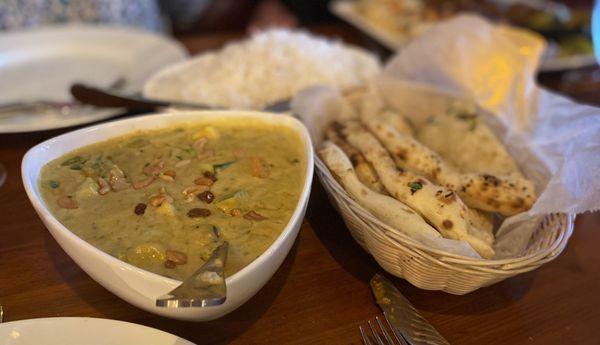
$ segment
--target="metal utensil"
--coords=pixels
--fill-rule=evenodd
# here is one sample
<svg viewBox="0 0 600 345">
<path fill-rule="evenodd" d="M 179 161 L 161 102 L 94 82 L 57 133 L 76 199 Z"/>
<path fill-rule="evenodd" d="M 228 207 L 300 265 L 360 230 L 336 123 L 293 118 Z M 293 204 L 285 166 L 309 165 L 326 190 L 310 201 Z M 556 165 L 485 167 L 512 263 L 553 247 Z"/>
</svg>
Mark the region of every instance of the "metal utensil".
<svg viewBox="0 0 600 345">
<path fill-rule="evenodd" d="M 71 86 L 71 93 L 75 99 L 83 103 L 100 107 L 121 107 L 138 111 L 154 111 L 160 108 L 171 107 L 187 109 L 197 109 L 201 110 L 216 109 L 224 109 L 218 107 L 197 103 L 151 99 L 139 96 L 128 95 L 112 90 L 103 89 L 79 83 Z M 280 100 L 269 105 L 263 110 L 273 112 L 284 112 L 289 110 L 290 104 L 289 100 Z"/>
<path fill-rule="evenodd" d="M 161 307 L 175 308 L 198 307 L 216 306 L 224 303 L 226 299 L 226 286 L 224 272 L 228 250 L 228 242 L 225 242 L 215 249 L 210 257 L 201 268 L 189 277 L 179 286 L 167 294 L 157 298 L 156 302 L 156 306 Z"/>
<path fill-rule="evenodd" d="M 394 286 L 391 282 L 382 275 L 377 274 L 371 279 L 370 284 L 377 303 L 384 312 L 389 323 L 394 331 L 402 335 L 410 345 L 450 345 L 435 329 Z"/>
<path fill-rule="evenodd" d="M 376 322 L 367 321 L 368 327 L 370 334 L 365 330 L 361 324 L 359 327 L 359 329 L 363 343 L 366 345 L 372 345 L 374 341 L 378 345 L 410 345 L 403 337 L 402 335 L 397 332 L 391 324 L 386 314 L 384 312 L 384 317 L 385 317 L 387 326 L 385 326 L 378 316 L 375 319 Z M 393 335 L 393 338 L 388 331 L 388 327 Z M 378 327 L 374 327 L 372 323 L 376 323 Z"/>
<path fill-rule="evenodd" d="M 83 103 L 99 107 L 109 107 L 126 108 L 130 110 L 143 111 L 152 111 L 159 108 L 170 107 L 175 107 L 189 109 L 211 109 L 212 107 L 202 104 L 179 102 L 175 102 L 151 99 L 138 96 L 126 95 L 112 89 L 103 89 L 79 83 L 77 83 L 71 86 L 71 93 L 75 99 Z"/>
<path fill-rule="evenodd" d="M 85 108 L 92 108 L 75 100 L 69 101 L 58 101 L 38 99 L 39 100 L 27 100 L 0 104 L 0 119 L 20 115 L 24 112 L 37 113 L 46 113 L 50 112 L 54 113 L 58 113 L 62 115 L 69 115 L 74 109 Z M 127 85 L 127 80 L 121 76 L 109 85 L 107 89 L 110 90 L 118 90 Z"/>
</svg>

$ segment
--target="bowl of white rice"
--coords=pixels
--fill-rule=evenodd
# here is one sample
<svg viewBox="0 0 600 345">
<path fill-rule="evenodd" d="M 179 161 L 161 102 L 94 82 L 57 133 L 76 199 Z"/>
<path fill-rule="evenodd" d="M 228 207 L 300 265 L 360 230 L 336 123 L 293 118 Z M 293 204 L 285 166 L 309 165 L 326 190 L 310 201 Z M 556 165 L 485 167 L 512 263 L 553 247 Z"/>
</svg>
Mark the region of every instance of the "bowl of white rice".
<svg viewBox="0 0 600 345">
<path fill-rule="evenodd" d="M 254 34 L 248 39 L 228 44 L 222 49 L 201 54 L 180 63 L 168 67 L 155 74 L 146 82 L 143 92 L 144 96 L 156 99 L 200 103 L 222 108 L 255 110 L 262 109 L 271 104 L 291 98 L 295 93 L 304 88 L 315 85 L 325 85 L 343 89 L 363 84 L 381 71 L 381 65 L 378 59 L 372 54 L 359 48 L 349 46 L 338 41 L 315 36 L 303 31 L 294 31 L 279 29 L 274 29 Z"/>
</svg>

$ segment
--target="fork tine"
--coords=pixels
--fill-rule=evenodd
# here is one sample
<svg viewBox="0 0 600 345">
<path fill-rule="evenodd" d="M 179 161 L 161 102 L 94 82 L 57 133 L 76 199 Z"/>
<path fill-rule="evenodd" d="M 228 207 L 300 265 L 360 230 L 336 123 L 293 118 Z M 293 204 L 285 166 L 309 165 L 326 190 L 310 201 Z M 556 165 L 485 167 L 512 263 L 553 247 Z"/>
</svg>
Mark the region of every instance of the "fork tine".
<svg viewBox="0 0 600 345">
<path fill-rule="evenodd" d="M 394 345 L 394 341 L 393 340 L 388 333 L 378 316 L 375 317 L 376 321 L 381 331 L 381 332 L 388 343 L 388 344 L 393 345 Z"/>
<path fill-rule="evenodd" d="M 372 344 L 368 337 L 365 333 L 365 331 L 361 324 L 360 326 L 359 324 L 359 328 L 362 339 L 364 344 L 367 345 L 372 345 Z"/>
<path fill-rule="evenodd" d="M 380 337 L 378 333 L 370 320 L 369 319 L 368 324 L 369 326 L 377 344 L 380 345 L 385 345 L 385 344 Z"/>
<path fill-rule="evenodd" d="M 388 326 L 392 331 L 396 340 L 402 345 L 409 345 L 408 343 L 395 327 L 393 327 L 390 321 L 386 312 L 383 313 L 383 314 Z"/>
</svg>

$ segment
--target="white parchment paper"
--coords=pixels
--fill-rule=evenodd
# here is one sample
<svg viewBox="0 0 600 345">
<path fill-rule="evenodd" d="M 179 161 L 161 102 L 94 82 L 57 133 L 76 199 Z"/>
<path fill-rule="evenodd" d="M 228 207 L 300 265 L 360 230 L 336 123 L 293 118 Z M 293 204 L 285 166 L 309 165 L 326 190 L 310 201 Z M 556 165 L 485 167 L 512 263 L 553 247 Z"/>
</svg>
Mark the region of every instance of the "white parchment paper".
<svg viewBox="0 0 600 345">
<path fill-rule="evenodd" d="M 539 87 L 534 80 L 540 57 L 545 48 L 544 41 L 535 34 L 512 28 L 493 24 L 477 16 L 463 15 L 434 26 L 387 62 L 383 74 L 373 82 L 388 104 L 406 106 L 411 100 L 411 91 L 417 86 L 436 95 L 426 102 L 419 101 L 421 117 L 444 108 L 443 94 L 471 100 L 486 111 L 486 121 L 507 147 L 523 171 L 536 185 L 538 200 L 529 211 L 506 219 L 496 234 L 496 258 L 516 257 L 522 254 L 542 216 L 553 212 L 578 213 L 600 209 L 600 108 L 580 104 Z M 322 129 L 336 113 L 347 111 L 339 102 L 339 94 L 329 88 L 315 87 L 299 93 L 292 102 L 293 110 L 302 117 L 311 131 L 316 144 L 320 142 Z"/>
</svg>

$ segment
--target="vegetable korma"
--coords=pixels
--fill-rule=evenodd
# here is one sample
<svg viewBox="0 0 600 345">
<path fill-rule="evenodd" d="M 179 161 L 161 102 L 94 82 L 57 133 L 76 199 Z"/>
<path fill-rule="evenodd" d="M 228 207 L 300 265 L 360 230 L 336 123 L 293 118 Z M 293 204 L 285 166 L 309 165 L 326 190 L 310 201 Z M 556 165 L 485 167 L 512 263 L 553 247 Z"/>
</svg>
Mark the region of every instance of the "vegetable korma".
<svg viewBox="0 0 600 345">
<path fill-rule="evenodd" d="M 138 132 L 85 147 L 52 161 L 43 168 L 40 181 L 40 190 L 51 212 L 70 230 L 91 244 L 122 260 L 144 269 L 172 278 L 183 279 L 200 267 L 215 247 L 225 240 L 230 243 L 226 274 L 231 275 L 246 266 L 268 248 L 284 228 L 296 207 L 303 185 L 306 161 L 299 136 L 287 127 L 237 119 L 224 119 L 201 125 L 176 127 L 162 130 Z"/>
</svg>

